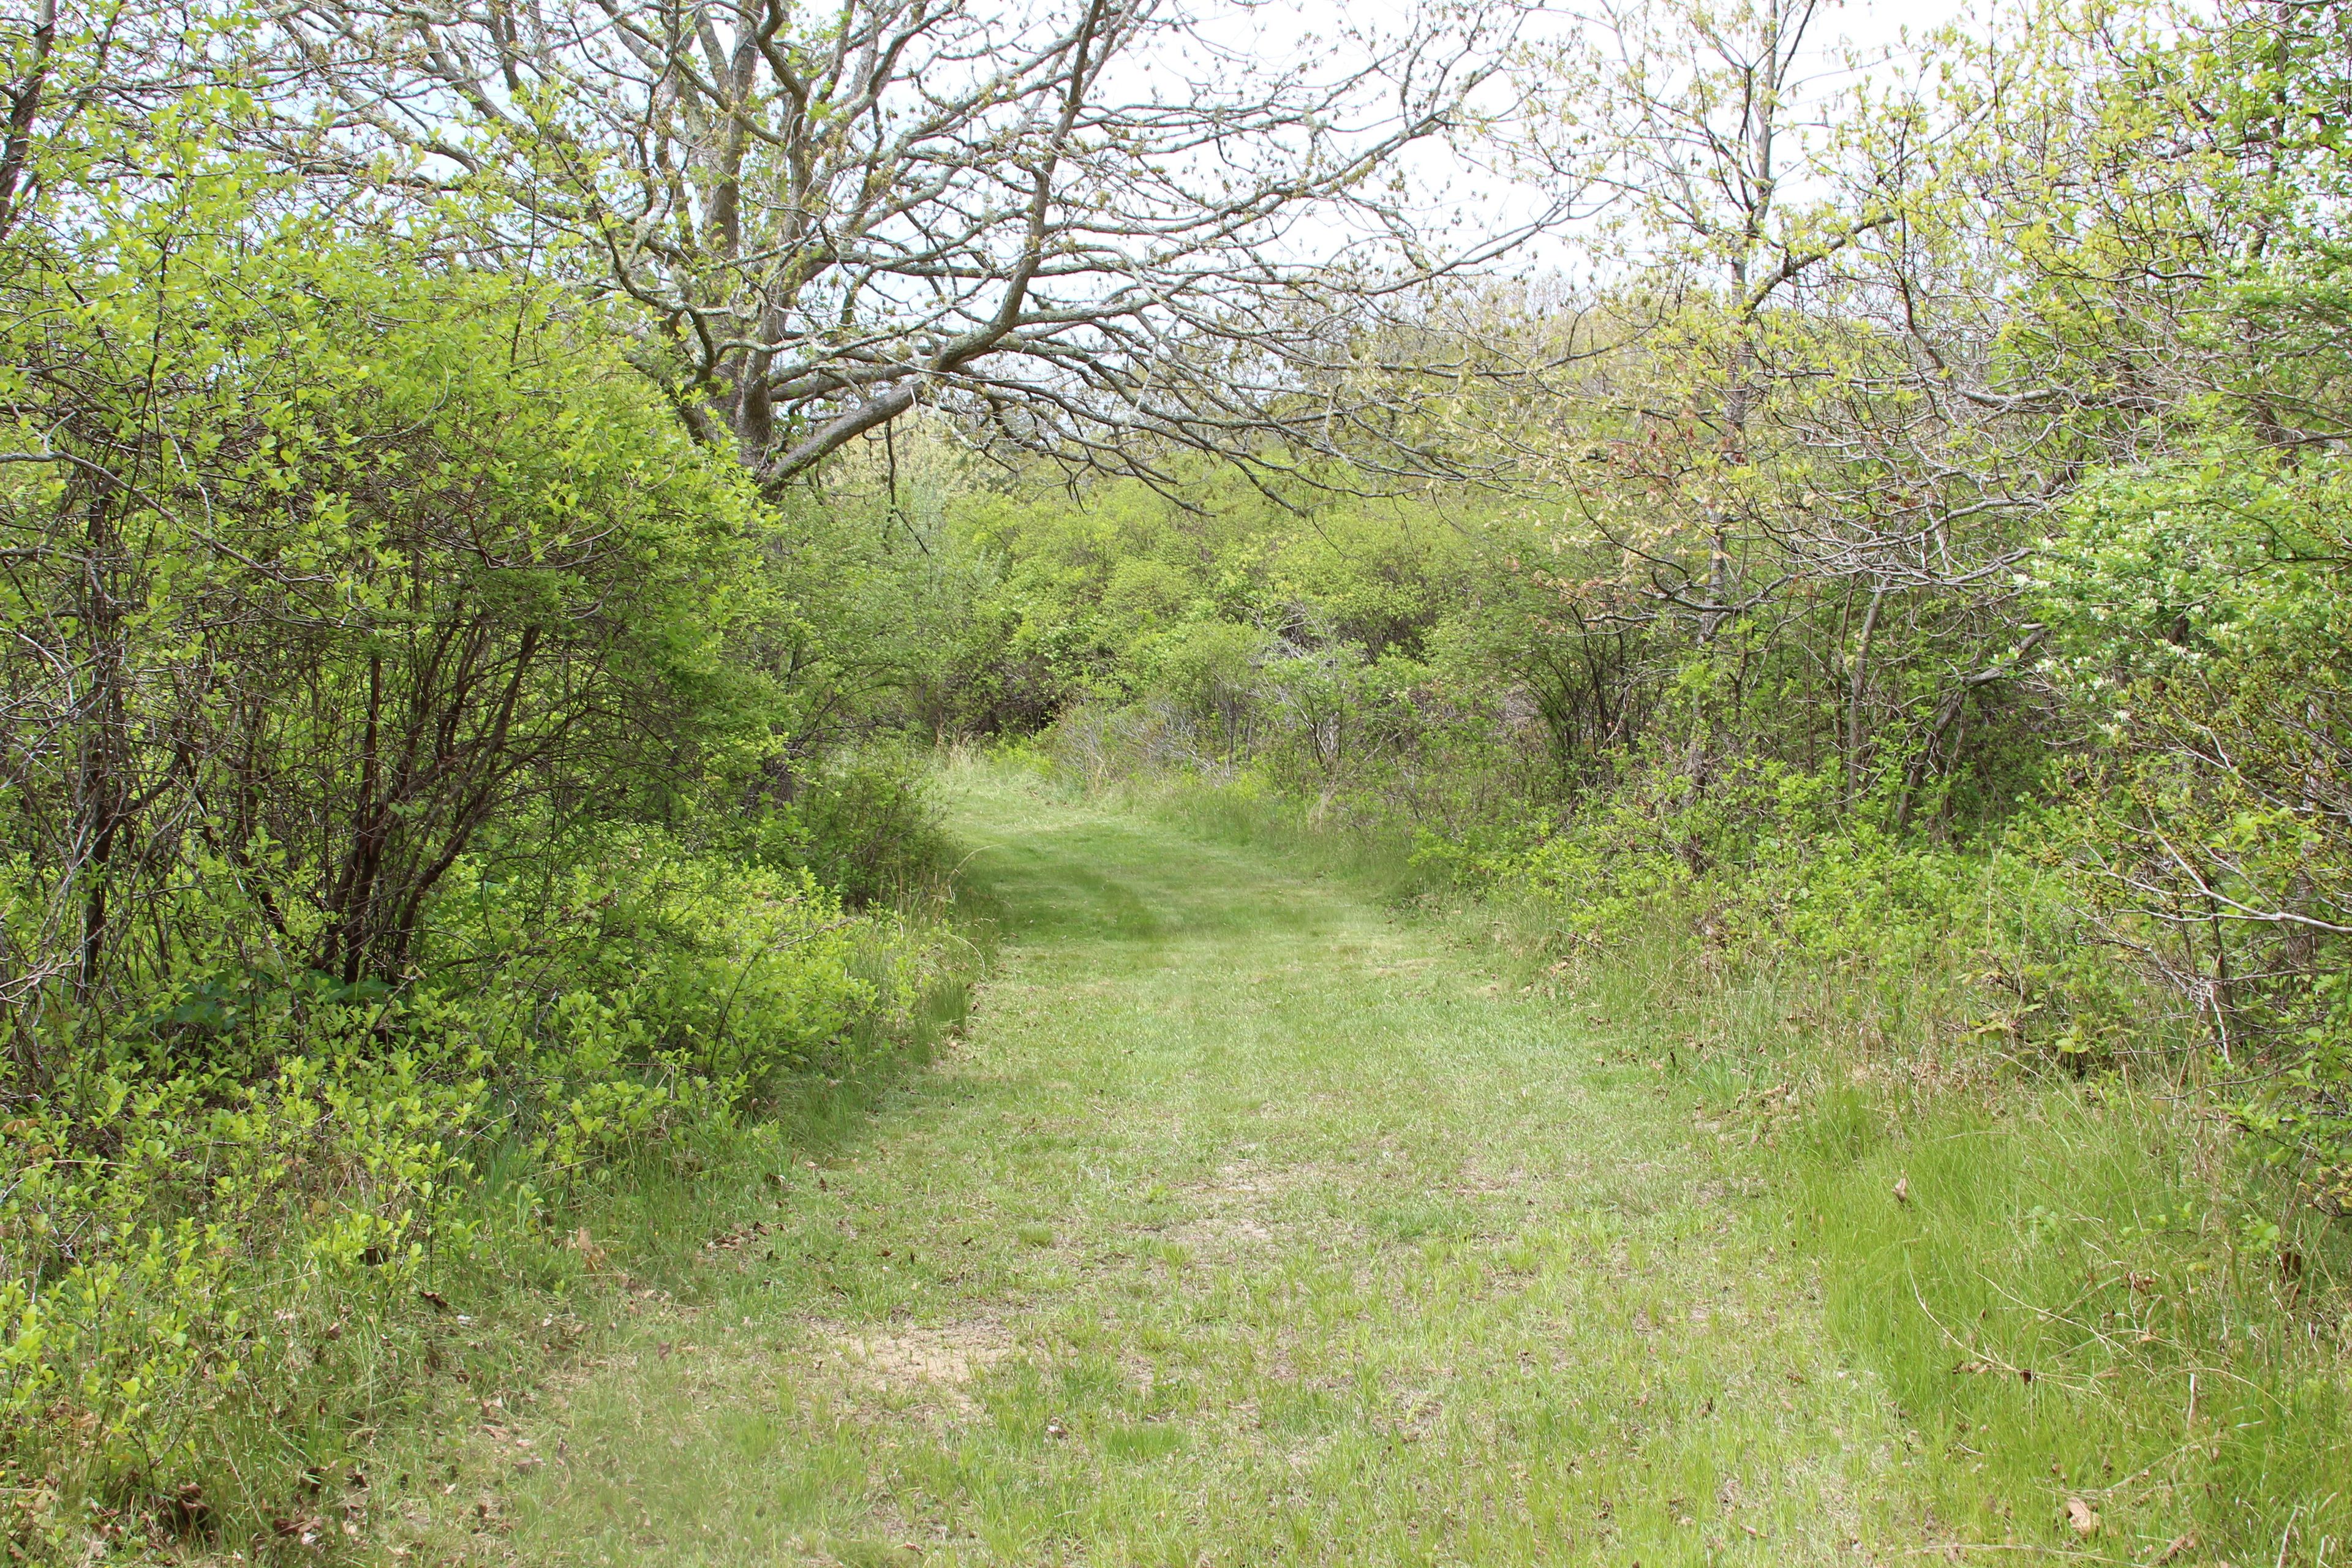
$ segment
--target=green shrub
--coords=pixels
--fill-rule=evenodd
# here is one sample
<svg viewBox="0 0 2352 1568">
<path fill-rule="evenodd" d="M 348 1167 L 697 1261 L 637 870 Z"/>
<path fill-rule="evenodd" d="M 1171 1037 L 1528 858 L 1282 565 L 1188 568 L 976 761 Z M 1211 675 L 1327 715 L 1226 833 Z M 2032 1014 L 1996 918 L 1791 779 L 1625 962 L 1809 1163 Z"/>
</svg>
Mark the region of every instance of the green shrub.
<svg viewBox="0 0 2352 1568">
<path fill-rule="evenodd" d="M 644 1158 L 723 1139 L 772 1096 L 817 1075 L 843 1075 L 945 1015 L 936 947 L 898 921 L 852 913 L 805 868 L 771 868 L 694 852 L 651 830 L 612 830 L 557 876 L 516 877 L 486 859 L 453 868 L 426 925 L 431 972 L 402 987 L 347 986 L 316 975 L 215 968 L 106 1029 L 106 1044 L 0 1111 L 0 1475 L 22 1506 L 0 1519 L 1 1538 L 26 1551 L 65 1550 L 89 1507 L 120 1512 L 158 1532 L 250 1527 L 291 1506 L 303 1478 L 418 1394 L 460 1279 L 536 1257 L 555 1259 L 579 1205 L 631 1181 Z"/>
<path fill-rule="evenodd" d="M 2059 635 L 2054 670 L 2098 729 L 2097 772 L 2069 832 L 2053 837 L 2120 953 L 2183 998 L 2228 1079 L 2233 1112 L 2280 1163 L 2310 1165 L 2314 1187 L 2336 1213 L 2352 1212 L 2352 841 L 2344 739 L 2352 727 L 2352 575 L 2346 571 L 2352 468 L 2334 454 L 2278 458 L 2222 445 L 2173 462 L 2111 470 L 2074 497 L 2038 567 L 2041 606 Z"/>
<path fill-rule="evenodd" d="M 215 1076 L 163 1077 L 143 1069 L 102 1068 L 67 1076 L 39 1100 L 16 1106 L 0 1160 L 0 1468 L 43 1478 L 51 1494 L 138 1502 L 177 1496 L 223 1498 L 236 1458 L 270 1460 L 225 1438 L 229 1430 L 299 1412 L 294 1425 L 329 1427 L 367 1397 L 330 1344 L 381 1341 L 415 1306 L 416 1289 L 474 1247 L 482 1231 L 465 1197 L 474 1172 L 466 1151 L 491 1127 L 488 1087 L 472 1051 L 424 1041 L 384 1051 L 375 1036 L 386 1006 L 312 1019 L 268 1080 L 243 1085 Z M 291 1476 L 247 1476 L 246 1489 L 290 1495 Z M 24 1518 L 18 1542 L 71 1521 Z"/>
<path fill-rule="evenodd" d="M 910 752 L 875 748 L 835 754 L 797 782 L 789 802 L 770 804 L 747 821 L 720 834 L 760 865 L 807 873 L 854 909 L 936 898 L 944 888 L 951 861 L 940 807 L 931 795 L 927 763 Z"/>
</svg>

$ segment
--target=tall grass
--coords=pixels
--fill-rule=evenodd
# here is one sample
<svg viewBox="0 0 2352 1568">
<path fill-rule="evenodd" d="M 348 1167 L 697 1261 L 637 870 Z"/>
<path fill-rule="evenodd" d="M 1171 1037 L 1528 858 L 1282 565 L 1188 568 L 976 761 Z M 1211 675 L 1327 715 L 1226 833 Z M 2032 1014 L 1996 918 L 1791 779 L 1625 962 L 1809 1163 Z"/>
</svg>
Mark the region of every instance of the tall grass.
<svg viewBox="0 0 2352 1568">
<path fill-rule="evenodd" d="M 1814 967 L 1712 975 L 1689 938 L 1667 934 L 1647 954 L 1612 954 L 1588 967 L 1574 1004 L 1599 1009 L 1621 1041 L 1688 1082 L 1699 1132 L 1754 1147 L 1790 1244 L 1818 1263 L 1831 1327 L 1887 1389 L 1913 1426 L 1912 1462 L 1949 1525 L 1968 1540 L 2002 1548 L 2047 1540 L 2052 1523 L 2094 1557 L 2320 1563 L 2352 1536 L 2352 1426 L 2346 1394 L 2352 1335 L 2352 1236 L 2299 1199 L 2293 1175 L 2265 1164 L 2167 1068 L 2114 1066 L 2084 1073 L 1964 1034 L 1936 1006 L 1885 1007 L 1866 981 Z M 1914 995 L 1963 995 L 1966 977 L 1946 974 Z"/>
</svg>

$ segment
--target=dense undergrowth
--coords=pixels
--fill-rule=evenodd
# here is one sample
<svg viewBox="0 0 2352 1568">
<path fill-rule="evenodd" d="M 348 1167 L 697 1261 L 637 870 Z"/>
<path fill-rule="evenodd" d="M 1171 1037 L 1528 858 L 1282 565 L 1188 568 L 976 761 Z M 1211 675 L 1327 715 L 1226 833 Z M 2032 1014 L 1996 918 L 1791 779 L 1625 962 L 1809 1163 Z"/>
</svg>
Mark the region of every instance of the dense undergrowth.
<svg viewBox="0 0 2352 1568">
<path fill-rule="evenodd" d="M 1817 840 L 1825 866 L 1765 856 L 1715 877 L 1651 866 L 1652 883 L 1550 874 L 1572 846 L 1480 868 L 1397 829 L 1342 819 L 1255 783 L 1161 773 L 1093 780 L 1091 786 L 1210 837 L 1279 849 L 1449 926 L 1520 986 L 1554 999 L 1568 1028 L 1647 1071 L 1687 1108 L 1694 1140 L 1716 1142 L 1768 1195 L 1762 1210 L 1816 1273 L 1833 1332 L 1903 1412 L 1911 1464 L 1951 1539 L 2011 1551 L 2071 1541 L 2092 1561 L 2327 1563 L 2352 1534 L 2352 1234 L 2319 1207 L 2282 1146 L 2228 1109 L 2242 1087 L 2200 1081 L 2211 1068 L 2155 987 L 2137 984 L 2098 948 L 2047 869 L 2025 856 L 1909 853 Z M 1039 761 L 1073 788 L 1089 784 L 1047 754 Z"/>
<path fill-rule="evenodd" d="M 477 957 L 402 987 L 336 987 L 303 972 L 183 984 L 174 1001 L 112 1032 L 113 1049 L 52 1075 L 39 1093 L 11 1097 L 0 1181 L 0 1400 L 1 1537 L 16 1554 L 229 1547 L 301 1553 L 370 1531 L 367 1487 L 377 1460 L 451 1395 L 483 1398 L 575 1347 L 588 1306 L 675 1247 L 657 1217 L 695 1205 L 698 1184 L 783 1168 L 793 1145 L 853 1112 L 867 1086 L 921 1053 L 962 1014 L 970 942 L 948 923 L 937 866 L 921 900 L 903 855 L 857 840 L 876 829 L 937 834 L 915 781 L 852 785 L 887 808 L 856 826 L 836 821 L 828 854 L 898 868 L 898 901 L 852 910 L 805 868 L 691 850 L 655 832 L 616 834 L 531 900 L 470 871 L 453 884 L 447 943 Z"/>
</svg>

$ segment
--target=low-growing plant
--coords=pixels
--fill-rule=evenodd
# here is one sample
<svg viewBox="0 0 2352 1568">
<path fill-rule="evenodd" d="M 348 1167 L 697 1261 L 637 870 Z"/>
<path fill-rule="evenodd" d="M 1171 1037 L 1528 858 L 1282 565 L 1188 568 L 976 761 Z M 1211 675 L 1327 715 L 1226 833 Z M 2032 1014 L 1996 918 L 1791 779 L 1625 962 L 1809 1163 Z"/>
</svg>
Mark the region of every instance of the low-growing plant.
<svg viewBox="0 0 2352 1568">
<path fill-rule="evenodd" d="M 573 1213 L 638 1181 L 645 1161 L 720 1145 L 795 1084 L 851 1075 L 950 1016 L 957 986 L 933 937 L 892 917 L 852 913 L 810 873 L 698 854 L 652 830 L 606 831 L 556 878 L 512 876 L 487 859 L 453 868 L 427 925 L 429 970 L 404 986 L 349 986 L 318 976 L 216 970 L 194 976 L 106 1030 L 107 1045 L 0 1112 L 0 1472 L 25 1479 L 1 1537 L 25 1552 L 68 1551 L 94 1517 L 154 1534 L 268 1531 L 271 1518 L 299 1519 L 305 1480 L 421 1397 L 465 1279 L 563 1253 Z"/>
<path fill-rule="evenodd" d="M 937 899 L 945 887 L 952 857 L 930 784 L 929 759 L 910 751 L 877 745 L 835 754 L 793 781 L 788 799 L 764 798 L 746 819 L 716 829 L 713 835 L 760 865 L 806 873 L 853 909 Z"/>
</svg>

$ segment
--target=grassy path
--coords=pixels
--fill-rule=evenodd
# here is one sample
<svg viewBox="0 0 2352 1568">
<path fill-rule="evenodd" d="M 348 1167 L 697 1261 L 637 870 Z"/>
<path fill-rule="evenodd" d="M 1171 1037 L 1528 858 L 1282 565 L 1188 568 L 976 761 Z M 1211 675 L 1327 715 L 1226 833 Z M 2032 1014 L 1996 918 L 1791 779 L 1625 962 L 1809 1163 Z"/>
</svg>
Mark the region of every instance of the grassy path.
<svg viewBox="0 0 2352 1568">
<path fill-rule="evenodd" d="M 1430 933 L 1394 922 L 1332 884 L 1251 855 L 982 782 L 965 786 L 956 826 L 977 849 L 968 874 L 1003 908 L 1008 942 L 963 1043 L 894 1094 L 865 1136 L 826 1168 L 795 1170 L 763 1233 L 715 1251 L 699 1300 L 645 1315 L 614 1356 L 572 1389 L 541 1450 L 557 1456 L 519 1495 L 511 1544 L 523 1560 L 573 1563 L 1798 1563 L 1891 1560 L 1923 1538 L 1902 1501 L 1899 1422 L 1822 1344 L 1811 1292 L 1748 1215 L 1754 1203 L 1639 1065 L 1610 1067 L 1549 1008 L 1499 993 Z"/>
</svg>

